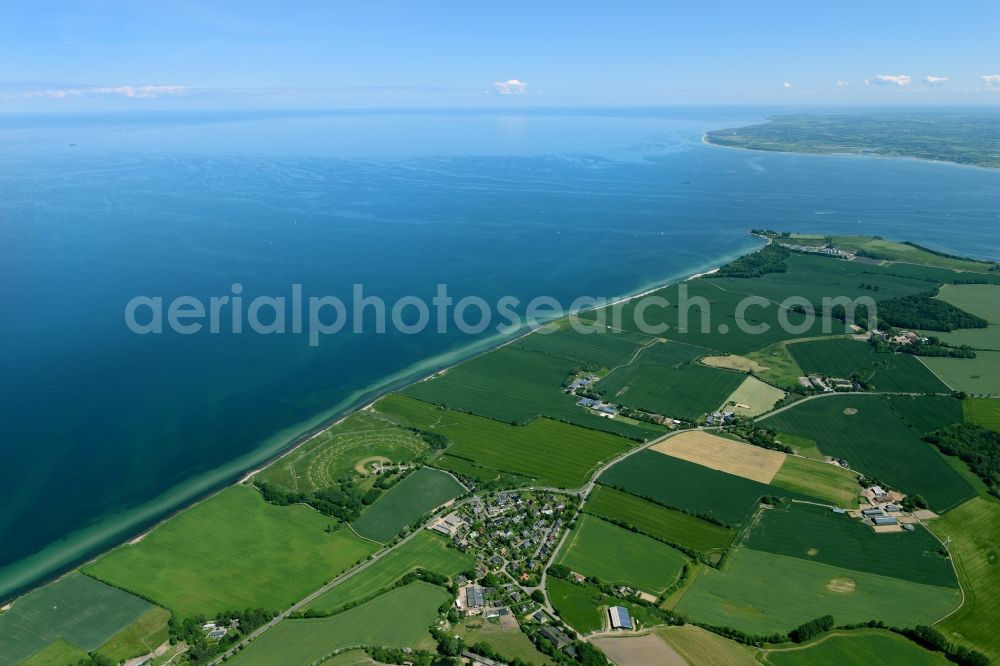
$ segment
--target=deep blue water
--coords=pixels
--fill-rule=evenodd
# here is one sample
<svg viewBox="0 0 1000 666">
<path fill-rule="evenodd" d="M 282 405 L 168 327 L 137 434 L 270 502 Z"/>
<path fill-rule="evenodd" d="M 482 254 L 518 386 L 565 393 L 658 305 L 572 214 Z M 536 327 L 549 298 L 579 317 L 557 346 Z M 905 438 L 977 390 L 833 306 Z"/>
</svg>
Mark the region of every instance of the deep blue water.
<svg viewBox="0 0 1000 666">
<path fill-rule="evenodd" d="M 390 301 L 409 294 L 429 298 L 440 282 L 457 298 L 550 295 L 565 303 L 580 295 L 619 295 L 710 267 L 758 245 L 747 233 L 750 227 L 878 234 L 981 257 L 1000 257 L 1000 172 L 912 161 L 751 153 L 701 145 L 701 131 L 758 120 L 760 110 L 692 109 L 656 112 L 364 114 L 245 116 L 0 117 L 0 378 L 3 423 L 0 461 L 0 598 L 136 531 L 180 504 L 252 467 L 303 431 L 386 385 L 428 370 L 414 365 L 437 354 L 440 364 L 485 343 L 486 336 L 337 334 L 310 348 L 304 335 L 132 335 L 124 325 L 124 304 L 134 296 L 227 295 L 233 282 L 244 284 L 244 297 L 287 295 L 295 282 L 308 294 L 348 297 L 354 283 Z"/>
</svg>

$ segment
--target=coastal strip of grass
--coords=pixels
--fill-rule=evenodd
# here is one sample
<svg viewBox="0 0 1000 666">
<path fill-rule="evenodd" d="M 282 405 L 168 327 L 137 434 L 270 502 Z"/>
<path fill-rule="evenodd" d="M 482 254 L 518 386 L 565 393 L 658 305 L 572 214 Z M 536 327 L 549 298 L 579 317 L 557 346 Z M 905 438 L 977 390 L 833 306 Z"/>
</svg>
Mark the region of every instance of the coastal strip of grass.
<svg viewBox="0 0 1000 666">
<path fill-rule="evenodd" d="M 122 545 L 84 568 L 84 573 L 157 602 L 183 617 L 199 614 L 211 616 L 221 611 L 260 607 L 275 610 L 286 608 L 379 548 L 344 527 L 327 532 L 332 520 L 305 506 L 277 506 L 266 503 L 255 489 L 243 485 L 229 488 L 165 521 L 136 543 Z"/>
<path fill-rule="evenodd" d="M 94 651 L 121 631 L 134 624 L 155 606 L 146 600 L 77 572 L 72 572 L 19 598 L 10 609 L 0 615 L 0 663 L 15 663 L 48 648 L 51 643 L 62 641 L 85 651 Z M 73 652 L 60 643 L 53 652 Z"/>
</svg>

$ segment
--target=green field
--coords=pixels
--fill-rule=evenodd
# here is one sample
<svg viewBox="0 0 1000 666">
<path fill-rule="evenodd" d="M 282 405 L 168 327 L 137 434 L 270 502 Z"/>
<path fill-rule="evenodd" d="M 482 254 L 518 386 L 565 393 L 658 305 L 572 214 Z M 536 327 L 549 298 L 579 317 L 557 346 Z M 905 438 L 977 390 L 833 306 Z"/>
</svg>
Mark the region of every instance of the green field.
<svg viewBox="0 0 1000 666">
<path fill-rule="evenodd" d="M 605 368 L 611 368 L 627 363 L 642 346 L 654 339 L 641 334 L 616 331 L 606 328 L 596 333 L 582 333 L 573 329 L 568 320 L 561 320 L 553 325 L 547 326 L 532 334 L 520 339 L 513 345 L 523 349 L 539 352 L 567 360 L 593 371 Z"/>
<path fill-rule="evenodd" d="M 88 652 L 69 643 L 61 638 L 25 660 L 18 662 L 19 666 L 76 666 L 81 659 L 88 660 Z M 4 664 L 13 663 L 5 660 L 0 662 Z"/>
<path fill-rule="evenodd" d="M 376 409 L 403 423 L 443 434 L 454 443 L 447 450 L 448 455 L 463 459 L 486 468 L 520 474 L 546 485 L 573 488 L 583 486 L 602 463 L 628 450 L 632 443 L 620 437 L 547 419 L 538 419 L 524 426 L 515 426 L 453 410 L 444 410 L 424 402 L 393 394 L 378 401 Z"/>
<path fill-rule="evenodd" d="M 405 527 L 425 513 L 466 492 L 465 488 L 448 473 L 425 467 L 411 473 L 383 494 L 352 523 L 352 527 L 359 535 L 377 541 L 386 542 L 397 534 Z"/>
<path fill-rule="evenodd" d="M 543 416 L 640 440 L 656 436 L 664 431 L 656 426 L 646 425 L 638 426 L 612 419 L 606 419 L 576 405 L 579 398 L 563 393 L 563 382 L 573 373 L 583 369 L 583 365 L 573 360 L 510 345 L 474 358 L 430 379 L 412 385 L 402 390 L 401 394 L 430 403 L 512 424 L 523 425 Z"/>
<path fill-rule="evenodd" d="M 956 588 L 923 585 L 798 558 L 741 548 L 731 555 L 722 571 L 706 568 L 675 608 L 694 620 L 717 626 L 728 626 L 758 635 L 789 631 L 804 622 L 825 614 L 831 614 L 838 625 L 878 619 L 895 626 L 910 626 L 933 623 L 958 606 L 961 596 Z"/>
<path fill-rule="evenodd" d="M 597 588 L 590 585 L 582 585 L 554 577 L 548 577 L 546 587 L 549 599 L 563 620 L 578 632 L 587 633 L 601 629 L 603 625 L 603 612 L 602 608 L 604 597 Z"/>
<path fill-rule="evenodd" d="M 477 618 L 466 618 L 453 627 L 454 633 L 462 638 L 469 647 L 481 641 L 489 645 L 500 655 L 510 660 L 521 659 L 523 663 L 530 663 L 538 665 L 546 665 L 552 663 L 551 659 L 537 650 L 529 638 L 520 629 L 516 622 L 505 623 L 485 620 Z"/>
<path fill-rule="evenodd" d="M 971 423 L 985 427 L 995 431 L 1000 432 L 1000 400 L 980 398 L 968 398 L 963 401 L 964 415 L 964 422 Z"/>
<path fill-rule="evenodd" d="M 331 617 L 314 619 L 285 620 L 265 633 L 229 662 L 249 666 L 257 665 L 307 666 L 344 647 L 375 645 L 397 647 L 429 647 L 433 642 L 427 630 L 438 616 L 438 608 L 448 600 L 448 593 L 442 588 L 418 581 L 390 591 L 366 603 Z"/>
<path fill-rule="evenodd" d="M 325 532 L 332 520 L 305 506 L 276 506 L 265 503 L 258 492 L 249 486 L 234 486 L 180 513 L 151 531 L 140 543 L 120 546 L 83 569 L 90 575 L 153 600 L 183 617 L 198 614 L 213 615 L 220 611 L 261 607 L 276 610 L 289 606 L 378 548 L 373 544 L 358 537 L 347 529 Z"/>
<path fill-rule="evenodd" d="M 568 566 L 574 571 L 590 577 L 595 577 L 604 583 L 622 584 L 647 593 L 658 595 L 677 580 L 684 564 L 688 561 L 683 553 L 647 536 L 629 531 L 594 516 L 583 515 L 578 520 L 556 561 Z"/>
<path fill-rule="evenodd" d="M 772 486 L 816 497 L 843 508 L 857 508 L 861 489 L 855 473 L 835 465 L 799 456 L 789 455 L 771 482 Z"/>
<path fill-rule="evenodd" d="M 918 434 L 922 435 L 939 429 L 952 424 L 963 422 L 963 401 L 951 396 L 894 396 L 883 396 L 883 400 L 898 416 Z"/>
<path fill-rule="evenodd" d="M 1000 285 L 992 284 L 947 284 L 940 288 L 937 298 L 957 307 L 967 312 L 983 318 L 992 324 L 1000 324 Z"/>
<path fill-rule="evenodd" d="M 965 603 L 959 611 L 936 627 L 951 639 L 987 654 L 995 663 L 1000 661 L 1000 634 L 996 631 L 1000 623 L 1000 502 L 991 497 L 977 497 L 954 509 L 945 516 L 930 523 L 932 530 L 941 538 L 949 541 L 949 548 L 955 562 L 965 594 Z"/>
<path fill-rule="evenodd" d="M 898 353 L 878 353 L 866 342 L 849 339 L 801 342 L 788 345 L 788 349 L 804 372 L 833 377 L 848 378 L 855 374 L 871 384 L 874 390 L 883 391 L 923 392 L 947 392 L 948 388 L 939 380 L 913 355 Z"/>
<path fill-rule="evenodd" d="M 367 599 L 393 585 L 408 573 L 419 568 L 450 577 L 474 567 L 475 561 L 473 557 L 448 546 L 448 541 L 442 536 L 424 529 L 403 544 L 387 553 L 366 569 L 334 587 L 307 605 L 306 609 L 336 610 L 346 605 Z"/>
<path fill-rule="evenodd" d="M 98 649 L 99 653 L 117 662 L 153 652 L 156 648 L 168 640 L 168 622 L 170 618 L 170 612 L 160 607 L 153 607 L 134 624 L 124 629 L 105 643 Z"/>
<path fill-rule="evenodd" d="M 0 615 L 0 664 L 12 664 L 37 653 L 59 639 L 88 651 L 93 651 L 155 607 L 148 601 L 100 582 L 77 572 L 73 572 L 56 581 L 41 587 L 17 599 L 10 610 Z M 52 651 L 60 651 L 58 646 Z"/>
<path fill-rule="evenodd" d="M 583 508 L 587 513 L 632 525 L 640 531 L 653 537 L 707 554 L 725 550 L 733 539 L 733 531 L 684 513 L 654 503 L 607 486 L 595 486 Z"/>
<path fill-rule="evenodd" d="M 1000 395 L 1000 351 L 978 351 L 976 359 L 944 358 L 925 358 L 921 360 L 954 390 L 976 395 L 985 395 L 996 396 Z"/>
<path fill-rule="evenodd" d="M 956 588 L 957 583 L 950 561 L 937 552 L 942 547 L 940 542 L 920 525 L 912 532 L 878 534 L 859 520 L 813 505 L 793 504 L 787 507 L 764 511 L 754 526 L 745 544 L 749 548 L 759 551 L 779 554 L 923 584 Z"/>
<path fill-rule="evenodd" d="M 398 427 L 379 414 L 370 411 L 354 412 L 339 423 L 306 442 L 256 475 L 254 480 L 280 485 L 294 491 L 309 492 L 330 486 L 342 474 L 353 471 L 358 462 L 376 456 L 387 458 L 396 463 L 405 463 L 430 449 L 417 434 Z"/>
<path fill-rule="evenodd" d="M 846 459 L 851 468 L 895 486 L 905 493 L 923 495 L 934 510 L 945 511 L 974 495 L 973 489 L 965 479 L 956 472 L 933 446 L 922 441 L 917 433 L 903 422 L 883 399 L 875 395 L 847 394 L 843 395 L 828 395 L 798 403 L 780 414 L 763 417 L 759 422 L 768 428 L 814 440 L 824 454 Z"/>
<path fill-rule="evenodd" d="M 697 421 L 707 413 L 718 409 L 746 378 L 746 374 L 690 363 L 676 368 L 646 359 L 646 351 L 639 362 L 618 369 L 599 382 L 597 386 L 604 398 L 610 402 L 690 421 Z M 681 345 L 668 345 L 663 347 L 681 348 Z"/>
<path fill-rule="evenodd" d="M 831 633 L 805 645 L 786 649 L 765 650 L 763 662 L 775 666 L 866 666 L 873 663 L 902 664 L 909 666 L 945 666 L 950 663 L 942 653 L 930 652 L 904 637 L 889 631 L 865 629 L 846 632 Z"/>
<path fill-rule="evenodd" d="M 757 507 L 761 497 L 769 495 L 783 495 L 796 498 L 807 498 L 800 493 L 774 487 L 649 450 L 644 450 L 623 460 L 607 470 L 599 479 L 599 483 L 648 499 L 664 506 L 701 516 L 709 516 L 727 525 L 737 525 L 748 519 Z"/>
<path fill-rule="evenodd" d="M 769 302 L 747 308 L 741 317 L 736 314 L 747 294 L 761 295 L 768 298 L 775 285 L 761 278 L 743 280 L 733 279 L 698 279 L 658 290 L 655 295 L 665 299 L 671 304 L 665 308 L 648 307 L 640 318 L 651 326 L 667 325 L 662 335 L 670 339 L 719 352 L 743 355 L 782 340 L 822 335 L 822 326 L 818 320 L 811 325 L 795 332 L 786 331 L 779 320 L 779 307 Z M 623 327 L 631 331 L 640 331 L 635 309 L 639 303 L 638 299 L 627 304 L 623 309 Z M 800 326 L 807 318 L 797 312 L 786 312 L 788 321 L 794 326 Z M 804 276 L 798 273 L 799 290 Z M 844 333 L 842 324 L 834 333 Z M 703 320 L 702 311 L 709 313 Z"/>
</svg>

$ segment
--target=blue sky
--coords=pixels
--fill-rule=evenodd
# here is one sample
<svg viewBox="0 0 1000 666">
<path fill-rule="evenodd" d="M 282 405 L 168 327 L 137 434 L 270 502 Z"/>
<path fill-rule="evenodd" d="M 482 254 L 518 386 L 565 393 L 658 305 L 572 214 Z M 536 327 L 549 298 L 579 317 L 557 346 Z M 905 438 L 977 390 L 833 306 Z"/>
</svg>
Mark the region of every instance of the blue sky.
<svg viewBox="0 0 1000 666">
<path fill-rule="evenodd" d="M 595 106 L 675 104 L 806 103 L 939 104 L 1000 102 L 1000 4 L 979 2 L 713 2 L 518 2 L 386 1 L 336 2 L 71 2 L 48 0 L 44 2 L 8 2 L 0 22 L 0 110 L 135 108 L 251 108 L 349 106 Z"/>
</svg>

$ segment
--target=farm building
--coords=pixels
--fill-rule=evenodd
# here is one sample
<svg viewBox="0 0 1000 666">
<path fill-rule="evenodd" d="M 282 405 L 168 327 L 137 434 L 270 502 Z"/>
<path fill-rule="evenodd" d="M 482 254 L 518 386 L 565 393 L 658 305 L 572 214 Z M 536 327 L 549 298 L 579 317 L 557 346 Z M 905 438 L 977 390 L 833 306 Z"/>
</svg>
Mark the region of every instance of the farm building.
<svg viewBox="0 0 1000 666">
<path fill-rule="evenodd" d="M 556 649 L 560 649 L 563 647 L 572 643 L 572 639 L 564 632 L 558 628 L 546 626 L 539 631 L 540 634 L 549 640 L 555 645 Z"/>
<path fill-rule="evenodd" d="M 882 510 L 878 508 L 871 508 L 867 509 L 861 510 L 861 514 L 866 517 L 872 517 L 883 516 L 884 514 Z"/>
<path fill-rule="evenodd" d="M 626 608 L 619 606 L 609 607 L 608 612 L 612 628 L 617 629 L 633 630 L 634 626 L 631 618 Z"/>
<path fill-rule="evenodd" d="M 879 526 L 896 525 L 898 520 L 894 517 L 882 515 L 877 515 L 872 517 L 874 525 Z"/>
</svg>

